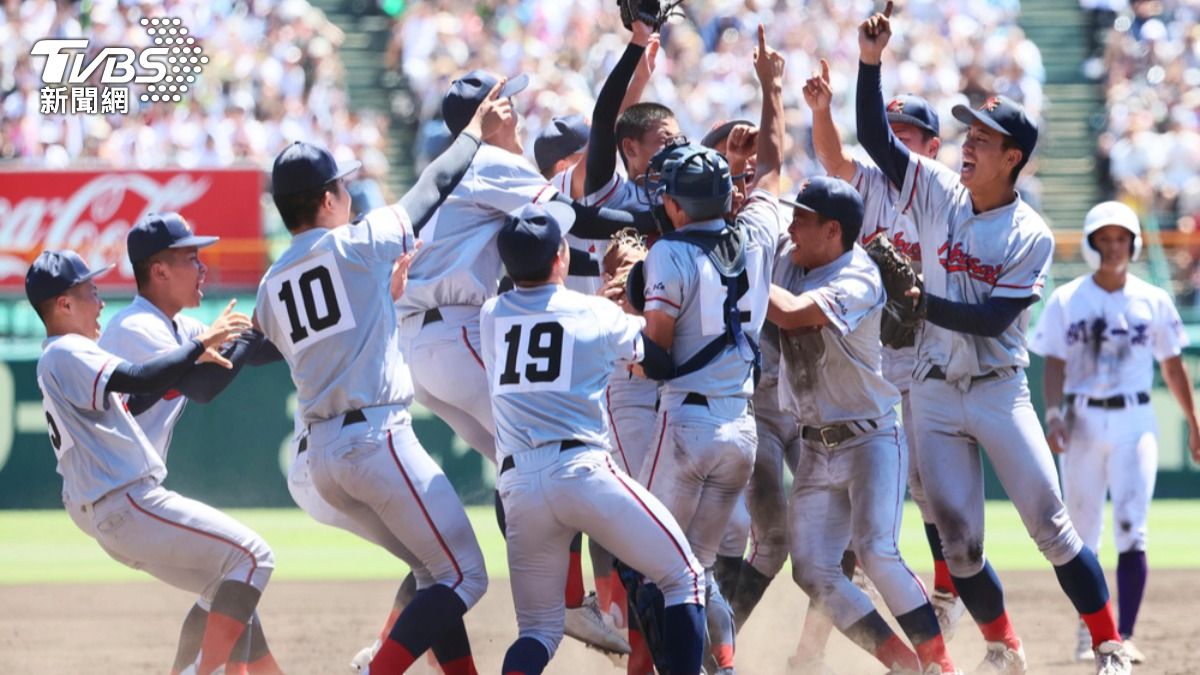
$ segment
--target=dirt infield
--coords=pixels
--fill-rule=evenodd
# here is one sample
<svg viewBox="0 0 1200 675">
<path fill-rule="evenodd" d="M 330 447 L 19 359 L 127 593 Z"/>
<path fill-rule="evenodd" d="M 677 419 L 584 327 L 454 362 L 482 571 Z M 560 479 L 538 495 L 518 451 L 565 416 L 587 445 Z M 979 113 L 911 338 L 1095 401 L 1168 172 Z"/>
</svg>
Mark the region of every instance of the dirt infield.
<svg viewBox="0 0 1200 675">
<path fill-rule="evenodd" d="M 155 582 L 123 585 L 0 586 L 0 673 L 165 673 L 170 665 L 179 624 L 191 601 L 190 596 Z M 384 582 L 325 583 L 279 582 L 269 586 L 261 610 L 271 645 L 285 671 L 295 674 L 343 675 L 350 657 L 373 637 L 385 616 L 395 587 Z M 1152 660 L 1139 673 L 1188 674 L 1198 672 L 1190 646 L 1200 643 L 1200 621 L 1194 613 L 1200 582 L 1195 571 L 1153 571 L 1139 626 L 1138 643 Z M 1067 660 L 1075 636 L 1070 608 L 1049 572 L 1003 574 L 1013 618 L 1025 640 L 1031 673 L 1085 675 L 1092 668 Z M 737 650 L 740 674 L 769 675 L 787 673 L 786 658 L 794 648 L 807 600 L 788 578 L 779 578 L 741 635 Z M 516 633 L 507 581 L 499 580 L 467 619 L 480 672 L 497 673 L 505 650 Z M 567 638 L 547 673 L 603 674 L 618 673 L 608 660 Z M 841 675 L 882 673 L 884 669 L 836 634 L 829 645 L 828 660 Z M 978 632 L 965 625 L 949 646 L 959 665 L 969 672 L 984 651 Z"/>
</svg>

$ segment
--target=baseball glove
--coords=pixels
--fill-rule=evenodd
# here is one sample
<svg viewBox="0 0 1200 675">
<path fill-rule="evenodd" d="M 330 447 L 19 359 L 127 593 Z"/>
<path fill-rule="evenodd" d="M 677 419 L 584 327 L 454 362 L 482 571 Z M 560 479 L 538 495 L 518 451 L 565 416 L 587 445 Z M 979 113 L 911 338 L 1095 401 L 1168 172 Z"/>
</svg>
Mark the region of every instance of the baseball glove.
<svg viewBox="0 0 1200 675">
<path fill-rule="evenodd" d="M 626 29 L 631 30 L 635 21 L 640 21 L 652 27 L 657 32 L 661 25 L 673 16 L 682 16 L 682 11 L 677 8 L 684 0 L 617 0 L 617 4 L 620 8 L 621 20 Z"/>
<path fill-rule="evenodd" d="M 923 291 L 923 285 L 908 258 L 896 250 L 889 239 L 884 236 L 876 236 L 867 243 L 865 250 L 880 269 L 883 285 L 888 298 L 881 322 L 881 342 L 886 346 L 896 349 L 912 346 L 915 342 L 915 331 L 925 314 L 925 294 L 921 292 L 916 302 L 905 294 L 914 287 Z"/>
<path fill-rule="evenodd" d="M 611 279 L 614 284 L 624 284 L 627 276 L 634 263 L 644 259 L 648 252 L 645 238 L 632 228 L 624 228 L 615 233 L 611 238 L 602 260 L 602 270 L 607 280 Z"/>
</svg>

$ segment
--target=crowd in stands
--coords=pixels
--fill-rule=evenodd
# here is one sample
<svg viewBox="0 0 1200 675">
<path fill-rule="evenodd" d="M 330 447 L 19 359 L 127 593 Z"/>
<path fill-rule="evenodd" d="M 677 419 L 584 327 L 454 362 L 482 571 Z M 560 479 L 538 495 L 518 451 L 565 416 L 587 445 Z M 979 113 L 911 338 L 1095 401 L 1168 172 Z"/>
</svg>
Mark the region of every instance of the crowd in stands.
<svg viewBox="0 0 1200 675">
<path fill-rule="evenodd" d="M 643 98 L 667 104 L 675 110 L 685 134 L 698 139 L 715 121 L 742 118 L 758 120 L 759 109 L 751 59 L 758 22 L 766 24 L 768 42 L 786 54 L 789 86 L 785 88 L 790 146 L 786 176 L 791 186 L 820 171 L 810 150 L 810 115 L 801 96 L 802 81 L 818 68 L 819 57 L 831 62 L 836 118 L 848 143 L 854 140 L 854 91 L 858 53 L 856 26 L 878 6 L 869 0 L 688 0 L 683 6 L 687 16 L 664 25 L 655 74 Z M 530 73 L 533 85 L 519 97 L 517 109 L 525 114 L 526 148 L 553 115 L 591 112 L 596 92 L 629 40 L 612 0 L 539 1 L 535 0 L 498 0 L 485 10 L 473 0 L 432 0 L 413 4 L 397 19 L 387 57 L 389 66 L 401 69 L 423 106 L 419 116 L 435 129 L 441 97 L 455 76 L 476 67 L 504 74 Z M 1023 101 L 1032 115 L 1039 118 L 1045 106 L 1042 85 L 1044 74 L 1040 52 L 1017 25 L 1019 0 L 914 0 L 901 4 L 884 79 L 885 93 L 918 93 L 933 101 L 943 120 L 943 160 L 956 167 L 962 127 L 951 119 L 950 108 L 961 101 L 979 104 L 992 91 Z"/>
<path fill-rule="evenodd" d="M 60 0 L 2 0 L 0 8 L 0 162 L 43 168 L 74 166 L 154 167 L 213 167 L 246 164 L 268 169 L 277 151 L 295 139 L 325 144 L 339 157 L 354 156 L 364 161 L 364 179 L 381 179 L 386 171 L 387 118 L 356 111 L 348 105 L 338 48 L 344 34 L 305 0 L 270 2 L 251 0 L 219 0 L 214 2 L 99 0 L 83 3 Z M 131 86 L 128 114 L 42 114 L 39 95 L 42 86 L 42 57 L 30 57 L 31 44 L 43 38 L 89 37 L 88 58 L 93 58 L 105 46 L 147 47 L 152 39 L 139 21 L 144 17 L 179 17 L 210 59 L 180 103 L 139 102 L 140 86 Z"/>
</svg>

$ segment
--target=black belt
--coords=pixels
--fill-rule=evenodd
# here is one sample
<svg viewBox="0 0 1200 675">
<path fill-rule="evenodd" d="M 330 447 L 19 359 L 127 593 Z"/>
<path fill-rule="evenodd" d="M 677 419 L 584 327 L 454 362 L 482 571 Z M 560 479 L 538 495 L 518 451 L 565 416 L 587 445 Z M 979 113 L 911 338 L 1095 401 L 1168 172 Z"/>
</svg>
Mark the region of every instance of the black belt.
<svg viewBox="0 0 1200 675">
<path fill-rule="evenodd" d="M 560 445 L 560 452 L 564 452 L 569 450 L 586 446 L 587 444 L 578 440 L 571 439 L 562 441 Z M 515 467 L 515 463 L 512 454 L 505 457 L 501 464 L 499 473 L 501 474 Z"/>
<path fill-rule="evenodd" d="M 422 327 L 429 324 L 444 320 L 438 308 L 434 308 L 426 311 L 423 318 Z"/>
<path fill-rule="evenodd" d="M 879 427 L 874 420 L 865 420 L 863 421 L 828 425 L 822 427 L 804 426 L 801 430 L 801 435 L 804 440 L 817 443 L 821 443 L 828 448 L 833 448 L 850 439 Z"/>
<path fill-rule="evenodd" d="M 1002 378 L 1010 374 L 1006 368 L 1001 370 L 994 370 L 981 375 L 970 377 L 972 383 Z M 926 375 L 926 379 L 932 379 L 945 381 L 947 379 L 944 370 L 939 366 L 932 366 Z"/>
<path fill-rule="evenodd" d="M 1086 406 L 1089 407 L 1107 409 L 1123 409 L 1130 405 L 1125 395 L 1116 395 L 1111 397 L 1103 399 L 1086 398 Z M 1144 405 L 1150 403 L 1150 395 L 1146 392 L 1139 392 L 1134 395 L 1137 405 Z M 1073 405 L 1079 397 L 1074 394 L 1067 394 L 1066 399 L 1067 405 Z"/>
<path fill-rule="evenodd" d="M 364 412 L 360 408 L 346 413 L 343 418 L 341 427 L 344 427 L 359 423 L 365 423 L 367 420 Z M 307 435 L 299 440 L 298 454 L 305 452 L 307 449 L 308 436 Z"/>
</svg>

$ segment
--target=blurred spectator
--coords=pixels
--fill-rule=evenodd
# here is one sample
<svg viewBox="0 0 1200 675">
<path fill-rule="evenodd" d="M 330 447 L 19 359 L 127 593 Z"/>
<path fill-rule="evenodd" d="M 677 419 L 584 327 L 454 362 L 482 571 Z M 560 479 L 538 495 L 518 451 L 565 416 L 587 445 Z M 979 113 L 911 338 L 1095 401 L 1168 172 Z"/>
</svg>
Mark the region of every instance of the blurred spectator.
<svg viewBox="0 0 1200 675">
<path fill-rule="evenodd" d="M 836 117 L 849 143 L 854 137 L 854 91 L 857 62 L 857 25 L 879 6 L 870 0 L 689 0 L 683 6 L 687 20 L 673 20 L 664 27 L 656 72 L 644 97 L 672 106 L 686 135 L 699 139 L 716 120 L 758 117 L 758 88 L 753 72 L 754 32 L 759 21 L 766 24 L 769 42 L 788 56 L 788 86 L 784 88 L 790 139 L 786 177 L 792 186 L 820 170 L 810 152 L 810 115 L 803 103 L 800 86 L 824 56 L 833 66 Z M 505 75 L 529 72 L 533 83 L 520 97 L 518 108 L 525 116 L 526 150 L 531 153 L 532 140 L 554 114 L 591 113 L 595 94 L 630 38 L 611 0 L 552 2 L 541 0 L 498 0 L 487 4 L 468 0 L 431 0 L 412 4 L 397 18 L 385 59 L 390 67 L 402 70 L 422 107 L 418 112 L 422 122 L 438 118 L 442 96 L 452 79 L 472 68 L 483 68 Z M 901 7 L 884 76 L 885 93 L 919 93 L 932 101 L 943 118 L 943 159 L 956 167 L 963 128 L 951 119 L 950 107 L 965 100 L 978 105 L 989 93 L 1000 92 L 1024 102 L 1036 120 L 1046 106 L 1041 88 L 1044 75 L 1040 52 L 1017 25 L 1018 0 L 912 0 Z"/>
<path fill-rule="evenodd" d="M 350 110 L 343 82 L 344 69 L 336 51 L 345 36 L 306 0 L 219 0 L 215 2 L 98 0 L 86 4 L 61 0 L 3 0 L 0 11 L 0 158 L 35 166 L 56 168 L 71 164 L 150 168 L 165 166 L 207 167 L 249 163 L 268 170 L 276 153 L 293 139 L 325 144 L 337 157 L 355 156 L 365 163 L 353 186 L 359 204 L 376 203 L 383 198 L 379 187 L 386 172 L 387 117 Z M 142 17 L 178 16 L 210 59 L 181 103 L 140 103 L 141 87 L 131 86 L 129 114 L 107 115 L 42 115 L 38 107 L 43 59 L 28 56 L 33 42 L 44 38 L 89 37 L 89 59 L 106 46 L 148 47 L 150 38 L 139 22 Z"/>
</svg>

